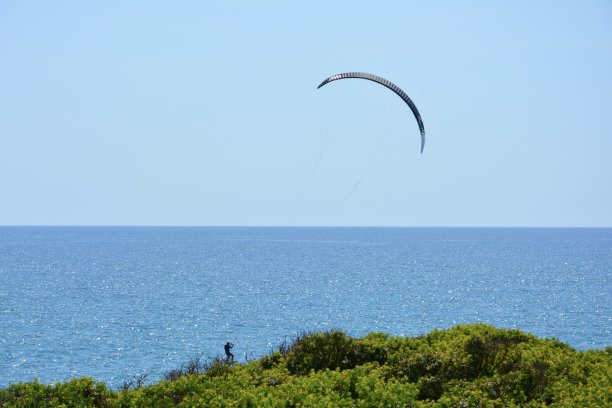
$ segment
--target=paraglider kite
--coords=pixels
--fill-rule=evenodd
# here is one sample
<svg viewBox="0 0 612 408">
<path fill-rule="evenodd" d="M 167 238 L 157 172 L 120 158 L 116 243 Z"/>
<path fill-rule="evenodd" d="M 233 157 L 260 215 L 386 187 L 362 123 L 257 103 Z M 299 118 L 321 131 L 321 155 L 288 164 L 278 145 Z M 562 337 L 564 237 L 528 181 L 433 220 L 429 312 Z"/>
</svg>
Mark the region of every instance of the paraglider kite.
<svg viewBox="0 0 612 408">
<path fill-rule="evenodd" d="M 408 96 L 407 94 L 394 84 L 383 78 L 371 74 L 355 72 L 351 72 L 347 73 L 343 73 L 332 76 L 326 79 L 319 85 L 317 89 L 331 82 L 342 79 L 351 78 L 366 79 L 375 82 L 388 88 L 400 97 L 410 108 L 418 124 L 421 136 L 421 152 L 422 154 L 425 142 L 425 132 L 423 122 L 416 106 Z"/>
</svg>

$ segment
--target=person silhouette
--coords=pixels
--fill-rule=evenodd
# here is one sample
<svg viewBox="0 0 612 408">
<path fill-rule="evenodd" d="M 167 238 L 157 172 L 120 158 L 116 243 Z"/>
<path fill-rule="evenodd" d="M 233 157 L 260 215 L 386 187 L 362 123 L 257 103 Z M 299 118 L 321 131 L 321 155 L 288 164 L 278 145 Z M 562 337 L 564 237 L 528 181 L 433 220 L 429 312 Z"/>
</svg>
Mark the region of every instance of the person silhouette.
<svg viewBox="0 0 612 408">
<path fill-rule="evenodd" d="M 232 347 L 233 349 L 234 344 L 228 341 L 224 346 L 225 353 L 227 357 L 227 362 L 231 364 L 232 364 L 234 360 L 234 356 L 231 352 Z"/>
</svg>

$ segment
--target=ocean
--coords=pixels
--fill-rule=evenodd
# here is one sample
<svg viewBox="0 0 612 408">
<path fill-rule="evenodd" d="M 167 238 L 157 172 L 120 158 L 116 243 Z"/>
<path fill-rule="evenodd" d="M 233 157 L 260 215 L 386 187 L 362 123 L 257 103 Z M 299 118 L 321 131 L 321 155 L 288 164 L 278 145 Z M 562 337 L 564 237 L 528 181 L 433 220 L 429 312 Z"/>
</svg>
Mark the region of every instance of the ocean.
<svg viewBox="0 0 612 408">
<path fill-rule="evenodd" d="M 277 348 L 283 342 L 305 331 L 339 329 L 358 337 L 376 330 L 399 336 L 414 336 L 460 324 L 483 322 L 499 327 L 520 329 L 542 337 L 554 337 L 582 350 L 610 346 L 612 254 L 612 228 L 322 228 L 198 227 L 0 227 L 0 387 L 37 378 L 42 382 L 61 381 L 87 375 L 114 388 L 135 375 L 147 373 L 151 382 L 197 356 L 207 359 L 222 355 L 226 340 L 235 343 L 233 352 L 239 362 L 255 359 Z"/>
</svg>

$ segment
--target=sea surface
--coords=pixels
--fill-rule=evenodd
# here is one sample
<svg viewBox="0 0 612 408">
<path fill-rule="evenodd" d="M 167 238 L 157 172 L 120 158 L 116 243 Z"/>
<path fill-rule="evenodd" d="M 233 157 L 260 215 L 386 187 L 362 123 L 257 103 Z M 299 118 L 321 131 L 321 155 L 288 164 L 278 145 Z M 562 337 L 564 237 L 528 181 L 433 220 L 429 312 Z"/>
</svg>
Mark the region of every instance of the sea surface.
<svg viewBox="0 0 612 408">
<path fill-rule="evenodd" d="M 117 389 L 126 379 L 147 372 L 150 383 L 195 357 L 210 358 L 223 355 L 223 344 L 229 340 L 235 344 L 233 352 L 240 363 L 266 354 L 301 332 L 339 328 L 356 337 L 378 330 L 399 336 L 413 336 L 459 324 L 482 322 L 505 328 L 517 328 L 542 337 L 555 337 L 579 349 L 603 348 L 611 343 L 612 229 L 466 228 L 323 228 L 0 227 L 0 387 L 37 378 L 45 383 L 87 375 Z"/>
</svg>

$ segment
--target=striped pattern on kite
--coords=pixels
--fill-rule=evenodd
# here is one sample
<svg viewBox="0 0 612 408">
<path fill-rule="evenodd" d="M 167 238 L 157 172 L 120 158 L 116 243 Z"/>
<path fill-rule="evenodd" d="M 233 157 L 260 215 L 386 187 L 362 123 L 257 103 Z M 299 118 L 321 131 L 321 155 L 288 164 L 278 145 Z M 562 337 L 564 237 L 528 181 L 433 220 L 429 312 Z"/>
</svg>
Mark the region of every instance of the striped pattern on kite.
<svg viewBox="0 0 612 408">
<path fill-rule="evenodd" d="M 381 77 L 367 73 L 353 72 L 348 72 L 334 75 L 324 80 L 317 88 L 318 89 L 331 82 L 342 79 L 353 78 L 364 79 L 372 81 L 384 86 L 392 91 L 400 97 L 410 108 L 418 124 L 421 136 L 421 153 L 423 152 L 425 141 L 425 131 L 423 122 L 416 106 L 404 91 L 389 81 Z"/>
</svg>

